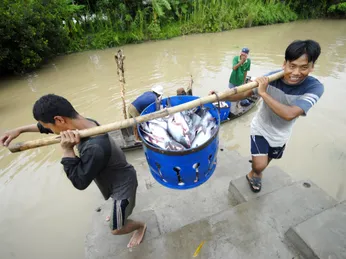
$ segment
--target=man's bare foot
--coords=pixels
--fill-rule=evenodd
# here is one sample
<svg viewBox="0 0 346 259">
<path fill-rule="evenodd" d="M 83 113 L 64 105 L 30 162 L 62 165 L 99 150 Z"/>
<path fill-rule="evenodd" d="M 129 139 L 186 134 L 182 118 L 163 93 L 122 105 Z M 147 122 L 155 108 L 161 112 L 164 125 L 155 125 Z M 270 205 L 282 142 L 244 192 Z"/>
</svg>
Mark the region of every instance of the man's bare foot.
<svg viewBox="0 0 346 259">
<path fill-rule="evenodd" d="M 130 240 L 127 246 L 128 248 L 132 248 L 140 244 L 142 241 L 147 227 L 145 223 L 144 226 L 139 228 L 139 229 L 135 231 Z"/>
</svg>

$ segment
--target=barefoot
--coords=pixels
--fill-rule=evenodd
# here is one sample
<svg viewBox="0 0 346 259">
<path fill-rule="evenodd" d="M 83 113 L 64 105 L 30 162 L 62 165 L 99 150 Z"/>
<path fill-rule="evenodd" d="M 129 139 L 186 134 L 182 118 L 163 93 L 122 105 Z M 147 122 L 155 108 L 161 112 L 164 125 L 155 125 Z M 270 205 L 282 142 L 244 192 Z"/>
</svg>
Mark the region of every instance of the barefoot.
<svg viewBox="0 0 346 259">
<path fill-rule="evenodd" d="M 128 248 L 132 248 L 140 244 L 142 241 L 147 227 L 145 223 L 144 226 L 139 228 L 139 229 L 135 231 L 127 246 Z"/>
</svg>

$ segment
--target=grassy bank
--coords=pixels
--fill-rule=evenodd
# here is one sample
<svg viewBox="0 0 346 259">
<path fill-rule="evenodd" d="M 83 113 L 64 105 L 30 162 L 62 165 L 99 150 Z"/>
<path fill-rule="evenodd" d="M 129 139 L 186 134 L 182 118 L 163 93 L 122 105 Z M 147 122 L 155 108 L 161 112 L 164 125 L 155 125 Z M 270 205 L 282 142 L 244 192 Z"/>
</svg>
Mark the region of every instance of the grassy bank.
<svg viewBox="0 0 346 259">
<path fill-rule="evenodd" d="M 156 10 L 150 6 L 136 12 L 133 18 L 124 5 L 120 10 L 110 11 L 106 9 L 96 9 L 96 15 L 93 21 L 84 22 L 77 25 L 79 33 L 72 38 L 69 51 L 77 51 L 89 49 L 97 49 L 117 46 L 129 43 L 141 42 L 148 40 L 168 39 L 173 37 L 195 33 L 213 32 L 217 32 L 239 28 L 287 22 L 297 20 L 299 16 L 291 10 L 289 6 L 277 1 L 270 1 L 266 3 L 260 0 L 243 1 L 219 0 L 195 0 L 189 4 L 175 6 L 171 5 L 164 5 L 160 6 L 161 9 Z"/>
<path fill-rule="evenodd" d="M 46 60 L 56 55 L 92 49 L 100 49 L 151 40 L 165 39 L 194 33 L 217 32 L 239 28 L 288 22 L 303 18 L 316 18 L 328 13 L 340 15 L 345 11 L 344 4 L 329 8 L 326 0 L 287 1 L 277 0 L 48 0 L 3 0 L 0 4 L 0 73 L 23 72 L 37 68 Z"/>
</svg>

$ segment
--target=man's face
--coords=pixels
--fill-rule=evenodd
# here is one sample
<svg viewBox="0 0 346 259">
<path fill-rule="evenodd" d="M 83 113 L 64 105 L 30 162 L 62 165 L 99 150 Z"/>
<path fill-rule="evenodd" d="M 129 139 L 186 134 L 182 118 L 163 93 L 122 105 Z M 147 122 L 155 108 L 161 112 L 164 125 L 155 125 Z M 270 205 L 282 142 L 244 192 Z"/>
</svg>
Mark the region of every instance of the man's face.
<svg viewBox="0 0 346 259">
<path fill-rule="evenodd" d="M 246 60 L 248 55 L 247 54 L 242 52 L 240 55 L 240 58 Z"/>
<path fill-rule="evenodd" d="M 60 132 L 65 131 L 71 128 L 69 126 L 68 124 L 64 118 L 60 116 L 56 116 L 55 118 L 54 116 L 55 123 L 47 123 L 40 121 L 39 122 L 43 127 L 51 130 L 56 134 L 60 134 Z"/>
<path fill-rule="evenodd" d="M 308 58 L 306 54 L 303 55 L 297 59 L 292 61 L 285 61 L 283 65 L 284 73 L 284 79 L 286 83 L 294 85 L 294 84 L 298 84 L 304 80 L 309 74 L 309 73 L 313 71 L 314 65 L 312 62 L 308 63 Z"/>
</svg>

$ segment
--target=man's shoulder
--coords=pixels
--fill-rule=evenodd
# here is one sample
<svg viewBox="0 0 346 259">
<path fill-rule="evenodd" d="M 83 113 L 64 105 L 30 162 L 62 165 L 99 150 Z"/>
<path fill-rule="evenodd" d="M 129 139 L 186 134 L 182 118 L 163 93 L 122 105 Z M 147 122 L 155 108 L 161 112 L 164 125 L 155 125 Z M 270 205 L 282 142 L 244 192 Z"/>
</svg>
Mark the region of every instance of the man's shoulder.
<svg viewBox="0 0 346 259">
<path fill-rule="evenodd" d="M 143 93 L 136 98 L 136 100 L 140 100 L 154 93 L 150 91 L 147 91 Z"/>
<path fill-rule="evenodd" d="M 309 75 L 303 83 L 302 82 L 302 87 L 303 87 L 305 92 L 308 93 L 312 93 L 317 95 L 320 96 L 323 94 L 324 90 L 324 86 L 317 78 L 310 76 Z"/>
<path fill-rule="evenodd" d="M 323 87 L 323 84 L 316 78 L 312 76 L 308 76 L 304 81 L 302 84 L 305 84 L 306 86 L 313 87 Z"/>
<path fill-rule="evenodd" d="M 304 81 L 295 87 L 296 91 L 295 92 L 300 95 L 307 93 L 314 93 L 320 95 L 323 93 L 324 89 L 324 87 L 322 83 L 316 78 L 312 76 L 307 76 Z M 280 80 L 282 84 L 284 84 L 291 88 L 293 88 L 288 85 L 282 80 Z"/>
<path fill-rule="evenodd" d="M 155 93 L 151 91 L 148 91 L 142 94 L 142 99 L 151 98 L 156 97 Z"/>
<path fill-rule="evenodd" d="M 111 147 L 111 146 L 108 134 L 103 134 L 94 137 L 90 137 L 85 139 L 80 143 L 79 148 L 81 152 L 91 151 L 94 150 L 98 151 L 109 152 Z"/>
</svg>

